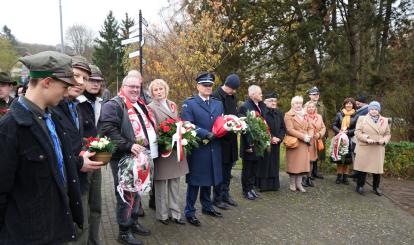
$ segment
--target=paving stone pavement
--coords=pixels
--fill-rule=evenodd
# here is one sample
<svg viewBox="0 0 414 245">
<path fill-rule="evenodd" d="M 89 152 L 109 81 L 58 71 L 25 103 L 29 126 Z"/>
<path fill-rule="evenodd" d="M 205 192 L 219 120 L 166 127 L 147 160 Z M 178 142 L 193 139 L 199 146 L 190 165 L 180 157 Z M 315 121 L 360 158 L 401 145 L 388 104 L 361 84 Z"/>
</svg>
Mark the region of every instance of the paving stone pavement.
<svg viewBox="0 0 414 245">
<path fill-rule="evenodd" d="M 227 211 L 222 211 L 224 218 L 215 218 L 201 214 L 200 205 L 197 201 L 197 215 L 202 223 L 202 227 L 195 227 L 189 224 L 182 226 L 175 224 L 164 225 L 155 220 L 155 212 L 148 208 L 148 197 L 144 197 L 143 202 L 146 216 L 140 219 L 140 223 L 151 229 L 152 235 L 147 237 L 137 236 L 147 244 L 189 245 L 220 244 L 226 245 L 237 244 L 369 244 L 414 244 L 414 216 L 402 209 L 388 198 L 375 196 L 370 190 L 370 186 L 366 186 L 366 196 L 361 196 L 354 192 L 355 184 L 347 186 L 334 184 L 335 176 L 329 176 L 323 180 L 315 181 L 316 187 L 307 189 L 308 193 L 293 193 L 288 190 L 286 174 L 281 174 L 281 190 L 277 192 L 262 192 L 259 200 L 251 201 L 241 198 L 240 171 L 233 171 L 232 188 L 231 192 L 240 205 Z M 103 191 L 102 244 L 112 245 L 117 244 L 116 239 L 118 232 L 114 209 L 115 203 L 112 175 L 109 166 L 103 169 Z M 184 206 L 186 185 L 182 178 L 180 193 L 182 210 Z"/>
</svg>

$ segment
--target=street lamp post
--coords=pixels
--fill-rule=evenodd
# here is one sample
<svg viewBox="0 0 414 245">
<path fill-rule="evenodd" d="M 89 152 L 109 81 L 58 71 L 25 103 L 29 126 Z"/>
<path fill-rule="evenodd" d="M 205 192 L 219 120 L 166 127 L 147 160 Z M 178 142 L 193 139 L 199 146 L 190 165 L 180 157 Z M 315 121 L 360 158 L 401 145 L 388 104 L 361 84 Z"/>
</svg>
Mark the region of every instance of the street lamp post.
<svg viewBox="0 0 414 245">
<path fill-rule="evenodd" d="M 63 29 L 62 14 L 62 7 L 61 0 L 59 0 L 59 4 L 60 20 L 60 28 L 61 44 L 61 53 L 64 53 L 64 46 L 63 33 Z"/>
</svg>

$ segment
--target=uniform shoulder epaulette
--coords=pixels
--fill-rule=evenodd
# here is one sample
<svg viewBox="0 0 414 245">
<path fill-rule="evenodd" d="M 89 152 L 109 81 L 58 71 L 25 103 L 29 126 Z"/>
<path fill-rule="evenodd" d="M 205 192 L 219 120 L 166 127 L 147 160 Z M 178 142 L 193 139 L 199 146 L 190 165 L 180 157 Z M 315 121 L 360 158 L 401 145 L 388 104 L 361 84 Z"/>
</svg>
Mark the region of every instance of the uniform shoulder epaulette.
<svg viewBox="0 0 414 245">
<path fill-rule="evenodd" d="M 222 101 L 221 100 L 215 97 L 211 96 L 210 97 L 210 98 L 218 101 Z"/>
</svg>

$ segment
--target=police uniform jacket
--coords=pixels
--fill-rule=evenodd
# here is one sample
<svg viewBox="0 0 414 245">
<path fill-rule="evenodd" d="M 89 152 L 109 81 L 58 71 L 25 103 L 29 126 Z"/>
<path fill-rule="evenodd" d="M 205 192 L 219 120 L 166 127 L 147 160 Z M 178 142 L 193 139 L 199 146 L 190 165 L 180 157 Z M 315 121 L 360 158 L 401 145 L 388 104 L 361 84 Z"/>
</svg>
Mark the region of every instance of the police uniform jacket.
<svg viewBox="0 0 414 245">
<path fill-rule="evenodd" d="M 219 184 L 222 180 L 222 163 L 221 144 L 220 139 L 216 139 L 206 144 L 201 142 L 199 147 L 192 150 L 191 154 L 187 156 L 187 159 L 189 167 L 189 172 L 186 177 L 186 181 L 189 185 L 200 186 L 214 186 Z M 218 100 L 210 96 L 208 106 L 205 101 L 198 95 L 188 99 L 183 102 L 181 118 L 184 120 L 192 122 L 197 128 L 197 136 L 204 140 L 212 129 L 214 123 L 217 117 L 223 114 L 223 104 Z"/>
</svg>

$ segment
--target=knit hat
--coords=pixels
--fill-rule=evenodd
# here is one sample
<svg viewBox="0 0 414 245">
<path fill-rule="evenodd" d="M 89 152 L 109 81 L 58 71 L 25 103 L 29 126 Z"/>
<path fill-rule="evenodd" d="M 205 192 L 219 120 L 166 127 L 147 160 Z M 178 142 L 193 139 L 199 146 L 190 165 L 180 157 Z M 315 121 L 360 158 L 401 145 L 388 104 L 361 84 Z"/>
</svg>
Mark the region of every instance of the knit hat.
<svg viewBox="0 0 414 245">
<path fill-rule="evenodd" d="M 375 109 L 379 112 L 381 111 L 381 107 L 380 103 L 376 101 L 372 101 L 368 106 L 368 110 Z"/>
<path fill-rule="evenodd" d="M 234 74 L 230 74 L 226 79 L 224 85 L 233 89 L 238 89 L 240 86 L 240 79 L 238 75 Z"/>
</svg>

